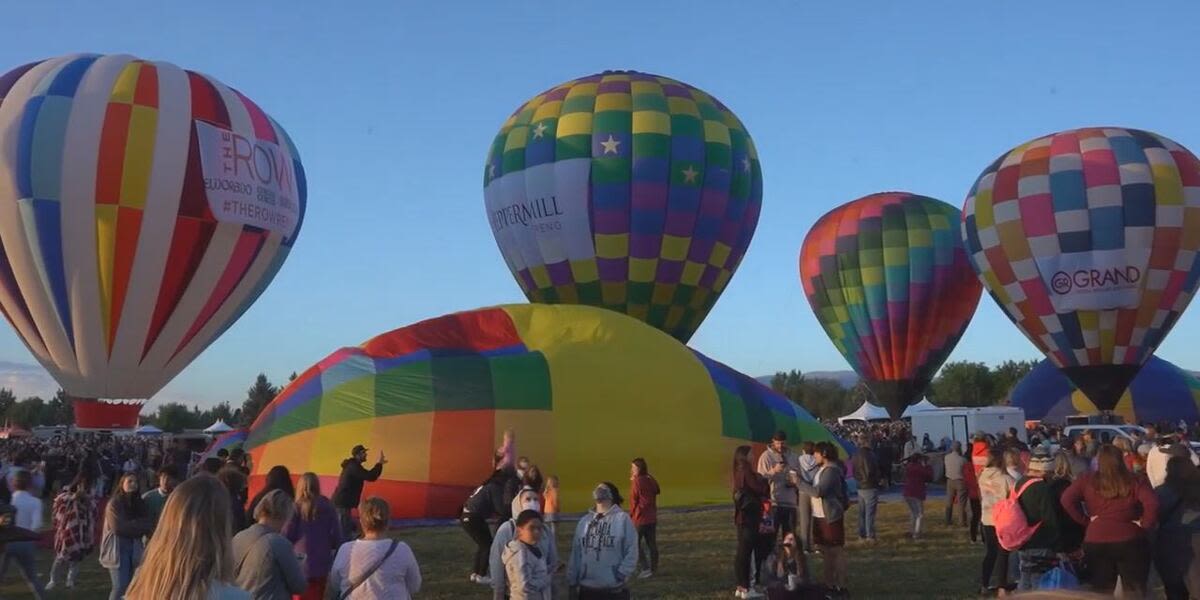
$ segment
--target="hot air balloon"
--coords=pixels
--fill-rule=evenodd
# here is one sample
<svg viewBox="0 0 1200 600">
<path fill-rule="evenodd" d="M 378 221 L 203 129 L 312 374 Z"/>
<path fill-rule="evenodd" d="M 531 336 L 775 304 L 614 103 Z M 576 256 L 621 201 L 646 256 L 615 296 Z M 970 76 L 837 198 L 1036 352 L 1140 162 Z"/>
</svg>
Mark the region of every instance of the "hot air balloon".
<svg viewBox="0 0 1200 600">
<path fill-rule="evenodd" d="M 26 346 L 69 395 L 79 398 L 145 399 L 153 395 L 244 313 L 276 275 L 300 230 L 306 202 L 306 184 L 299 156 L 283 129 L 246 96 L 208 76 L 167 64 L 121 55 L 61 56 L 21 67 L 0 78 L 0 308 Z"/>
<path fill-rule="evenodd" d="M 1200 273 L 1200 164 L 1190 151 L 1167 138 L 1144 131 L 1115 128 L 1087 128 L 1056 133 L 1033 140 L 1004 154 L 982 173 L 966 198 L 962 236 L 976 270 L 990 294 L 1020 330 L 1102 410 L 1112 410 L 1133 378 L 1168 333 L 1193 296 Z"/>
<path fill-rule="evenodd" d="M 1111 411 L 1129 423 L 1164 422 L 1174 423 L 1182 419 L 1190 424 L 1200 419 L 1200 378 L 1157 356 L 1151 356 Z M 1026 419 L 1062 424 L 1070 416 L 1084 414 L 1097 414 L 1101 411 L 1047 358 L 1041 362 L 1015 385 L 1008 397 L 1008 404 L 1024 409 Z"/>
<path fill-rule="evenodd" d="M 800 278 L 810 304 L 829 337 L 893 419 L 899 418 L 905 407 L 920 399 L 937 371 L 953 349 L 973 315 L 982 292 L 958 236 L 960 212 L 951 205 L 931 198 L 903 192 L 873 194 L 848 203 L 824 215 L 807 234 L 800 253 Z"/>
<path fill-rule="evenodd" d="M 801 407 L 752 379 L 696 352 L 650 326 L 623 315 L 594 307 L 527 304 L 486 308 L 432 318 L 376 336 L 359 346 L 340 349 L 306 370 L 268 405 L 251 427 L 244 447 L 252 458 L 251 493 L 260 488 L 270 467 L 284 464 L 292 473 L 315 472 L 329 490 L 335 487 L 343 458 L 356 443 L 384 452 L 390 460 L 379 481 L 367 483 L 363 493 L 388 499 L 395 518 L 452 518 L 473 489 L 492 472 L 494 451 L 505 429 L 515 431 L 517 453 L 530 457 L 546 474 L 561 473 L 563 511 L 586 511 L 596 481 L 620 481 L 632 456 L 645 456 L 663 486 L 659 507 L 729 502 L 729 458 L 736 447 L 746 443 L 761 451 L 779 429 L 792 440 L 835 441 L 833 435 Z"/>
<path fill-rule="evenodd" d="M 485 204 L 493 233 L 507 265 L 531 302 L 584 304 L 608 308 L 636 317 L 686 342 L 710 310 L 736 270 L 754 233 L 761 205 L 762 188 L 761 171 L 753 142 L 736 116 L 706 92 L 669 78 L 633 72 L 607 72 L 560 84 L 526 102 L 505 122 L 490 149 L 484 173 Z"/>
</svg>

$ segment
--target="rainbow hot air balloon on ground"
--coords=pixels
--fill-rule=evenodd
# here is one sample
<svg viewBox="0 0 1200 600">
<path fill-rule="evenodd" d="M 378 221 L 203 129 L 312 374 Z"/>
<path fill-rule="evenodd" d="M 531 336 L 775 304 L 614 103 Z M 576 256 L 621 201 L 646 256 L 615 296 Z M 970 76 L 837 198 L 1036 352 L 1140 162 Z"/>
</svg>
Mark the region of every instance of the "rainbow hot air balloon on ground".
<svg viewBox="0 0 1200 600">
<path fill-rule="evenodd" d="M 703 91 L 669 78 L 633 72 L 607 72 L 563 83 L 525 102 L 503 125 L 490 150 L 484 173 L 485 202 L 491 226 L 504 259 L 530 302 L 573 303 L 604 307 L 636 317 L 686 342 L 710 310 L 736 270 L 753 235 L 761 206 L 762 182 L 758 158 L 752 140 L 734 113 Z"/>
<path fill-rule="evenodd" d="M 24 343 L 69 395 L 82 398 L 148 399 L 238 318 L 252 304 L 280 269 L 300 229 L 306 202 L 306 183 L 298 154 L 283 129 L 246 96 L 206 75 L 124 55 L 71 55 L 25 65 L 0 78 L 0 307 Z"/>
<path fill-rule="evenodd" d="M 892 418 L 899 418 L 905 407 L 920 399 L 936 371 L 950 354 L 973 315 L 982 292 L 958 237 L 959 211 L 949 204 L 927 197 L 901 192 L 873 194 L 846 204 L 824 215 L 807 234 L 800 253 L 800 275 L 804 291 L 818 319 L 837 348 L 870 388 L 878 404 L 887 409 Z"/>
<path fill-rule="evenodd" d="M 1114 128 L 1089 128 L 1061 132 L 1033 140 L 1004 154 L 983 172 L 968 195 L 964 209 L 963 238 L 983 284 L 1014 323 L 1102 410 L 1112 410 L 1135 375 L 1164 338 L 1193 297 L 1200 274 L 1200 163 L 1189 150 L 1162 136 L 1138 130 Z"/>
</svg>

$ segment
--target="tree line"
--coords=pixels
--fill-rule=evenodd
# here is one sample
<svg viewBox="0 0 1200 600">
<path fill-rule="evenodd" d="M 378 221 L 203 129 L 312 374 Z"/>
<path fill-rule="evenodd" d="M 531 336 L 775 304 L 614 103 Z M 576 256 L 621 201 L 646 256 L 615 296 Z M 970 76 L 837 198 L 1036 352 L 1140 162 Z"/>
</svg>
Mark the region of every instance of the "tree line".
<svg viewBox="0 0 1200 600">
<path fill-rule="evenodd" d="M 202 410 L 198 405 L 189 406 L 178 402 L 154 403 L 154 413 L 141 415 L 141 423 L 153 425 L 167 432 L 178 433 L 186 429 L 202 429 L 221 419 L 233 427 L 248 427 L 282 389 L 273 384 L 264 373 L 260 373 L 239 407 L 235 408 L 228 400 Z M 24 427 L 69 425 L 74 422 L 72 398 L 60 390 L 48 401 L 36 396 L 29 397 L 19 400 L 10 389 L 0 387 L 0 417 L 6 424 Z M 292 373 L 288 381 L 294 380 L 297 375 Z"/>
<path fill-rule="evenodd" d="M 1014 361 L 1010 360 L 993 367 L 981 362 L 961 361 L 947 363 L 939 370 L 926 395 L 938 406 L 955 406 L 978 407 L 1004 403 L 1011 390 L 1038 362 L 1031 360 Z M 776 372 L 769 385 L 820 419 L 833 419 L 849 413 L 856 409 L 865 401 L 873 401 L 873 397 L 864 383 L 860 382 L 849 388 L 844 388 L 836 380 L 808 377 L 798 370 Z"/>
</svg>

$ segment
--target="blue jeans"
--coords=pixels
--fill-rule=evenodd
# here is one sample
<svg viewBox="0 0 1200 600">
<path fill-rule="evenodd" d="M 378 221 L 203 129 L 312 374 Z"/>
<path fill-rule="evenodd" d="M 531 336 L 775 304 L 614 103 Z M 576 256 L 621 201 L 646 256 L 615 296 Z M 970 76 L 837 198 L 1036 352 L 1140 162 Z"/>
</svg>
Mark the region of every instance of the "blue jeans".
<svg viewBox="0 0 1200 600">
<path fill-rule="evenodd" d="M 863 489 L 861 488 L 857 490 L 859 511 L 858 520 L 859 523 L 858 528 L 859 537 L 865 539 L 876 539 L 876 529 L 875 525 L 878 500 L 878 490 L 874 489 Z"/>
<path fill-rule="evenodd" d="M 136 542 L 125 538 L 117 537 L 117 547 L 119 558 L 119 566 L 109 570 L 112 585 L 109 600 L 119 600 L 123 598 L 131 582 L 139 559 Z"/>
<path fill-rule="evenodd" d="M 1048 549 L 1018 550 L 1019 580 L 1018 589 L 1022 591 L 1034 590 L 1037 583 L 1047 570 L 1047 559 L 1054 557 L 1056 553 Z"/>
<path fill-rule="evenodd" d="M 18 569 L 32 592 L 34 597 L 40 600 L 45 592 L 36 572 L 33 542 L 10 542 L 6 546 L 3 558 L 0 562 L 0 581 L 7 574 L 10 563 L 16 563 Z"/>
<path fill-rule="evenodd" d="M 910 511 L 911 534 L 914 538 L 920 536 L 923 518 L 923 500 L 909 497 L 903 497 Z"/>
</svg>

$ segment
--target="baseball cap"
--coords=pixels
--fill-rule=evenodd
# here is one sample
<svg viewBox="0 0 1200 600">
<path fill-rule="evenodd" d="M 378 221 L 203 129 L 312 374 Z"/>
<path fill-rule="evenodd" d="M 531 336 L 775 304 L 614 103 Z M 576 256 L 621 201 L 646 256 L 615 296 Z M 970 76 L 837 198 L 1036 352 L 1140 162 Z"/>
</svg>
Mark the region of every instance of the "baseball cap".
<svg viewBox="0 0 1200 600">
<path fill-rule="evenodd" d="M 354 446 L 351 452 L 352 455 L 360 452 L 364 452 L 368 449 L 363 445 L 359 444 L 359 445 Z"/>
</svg>

